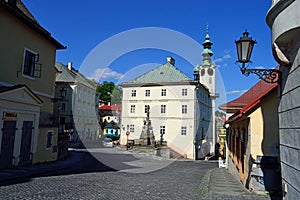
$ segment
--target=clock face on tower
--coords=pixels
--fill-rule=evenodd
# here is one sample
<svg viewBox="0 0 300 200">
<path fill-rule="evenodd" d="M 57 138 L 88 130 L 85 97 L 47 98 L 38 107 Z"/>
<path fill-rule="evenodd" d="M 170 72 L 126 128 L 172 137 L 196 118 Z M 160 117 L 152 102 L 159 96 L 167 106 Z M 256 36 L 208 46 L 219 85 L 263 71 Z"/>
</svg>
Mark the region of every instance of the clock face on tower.
<svg viewBox="0 0 300 200">
<path fill-rule="evenodd" d="M 204 76 L 205 74 L 205 69 L 201 69 L 201 76 Z"/>
<path fill-rule="evenodd" d="M 214 73 L 213 69 L 210 68 L 209 67 L 207 71 L 208 75 L 212 76 Z"/>
</svg>

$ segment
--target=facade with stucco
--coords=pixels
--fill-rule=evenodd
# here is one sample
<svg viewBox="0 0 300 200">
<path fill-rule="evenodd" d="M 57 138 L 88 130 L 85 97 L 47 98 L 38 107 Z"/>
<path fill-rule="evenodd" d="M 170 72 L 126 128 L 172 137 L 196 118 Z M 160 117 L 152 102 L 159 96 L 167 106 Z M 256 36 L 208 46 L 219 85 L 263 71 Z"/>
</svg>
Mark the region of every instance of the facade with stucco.
<svg viewBox="0 0 300 200">
<path fill-rule="evenodd" d="M 127 140 L 125 132 L 130 131 L 129 139 L 134 140 L 139 140 L 143 129 L 143 124 L 146 117 L 146 108 L 150 105 L 150 112 L 149 117 L 151 121 L 152 130 L 156 141 L 160 141 L 161 134 L 163 134 L 163 140 L 167 142 L 168 147 L 185 157 L 191 159 L 198 159 L 201 153 L 205 155 L 210 152 L 210 145 L 204 144 L 210 132 L 211 102 L 208 89 L 198 82 L 198 80 L 193 80 L 185 75 L 174 66 L 175 60 L 169 57 L 168 62 L 139 77 L 132 81 L 120 84 L 123 93 L 122 104 L 122 129 L 120 141 L 121 144 L 126 144 Z"/>
<path fill-rule="evenodd" d="M 281 194 L 281 187 L 279 157 L 279 144 L 278 121 L 278 115 L 277 111 L 278 103 L 278 97 L 277 84 L 272 84 L 266 83 L 261 80 L 247 92 L 238 99 L 243 101 L 238 102 L 242 106 L 240 110 L 233 114 L 226 122 L 228 128 L 227 131 L 228 153 L 229 151 L 228 164 L 229 171 L 235 175 L 248 189 L 258 192 L 268 192 L 271 194 Z M 237 105 L 238 100 L 234 100 L 221 106 L 225 111 L 227 106 L 230 111 L 232 105 Z"/>
<path fill-rule="evenodd" d="M 56 69 L 60 72 L 57 76 L 55 80 L 56 89 L 57 97 L 59 100 L 55 102 L 55 106 L 54 113 L 57 119 L 59 119 L 59 123 L 65 131 L 69 130 L 70 134 L 71 133 L 75 135 L 71 137 L 79 137 L 81 141 L 95 141 L 99 139 L 100 134 L 100 130 L 98 110 L 98 97 L 96 91 L 96 87 L 89 82 L 85 77 L 73 68 L 71 62 L 67 65 L 57 62 L 55 65 Z M 60 99 L 60 91 L 64 89 L 64 98 Z"/>
<path fill-rule="evenodd" d="M 57 134 L 57 127 L 53 125 L 51 118 L 53 114 L 53 105 L 52 100 L 54 96 L 54 83 L 56 72 L 54 67 L 56 54 L 56 49 L 62 49 L 66 48 L 53 38 L 50 33 L 43 28 L 31 14 L 20 0 L 14 1 L 0 0 L 0 41 L 1 45 L 0 74 L 0 87 L 5 90 L 10 90 L 10 95 L 16 95 L 15 99 L 11 96 L 9 100 L 5 97 L 9 93 L 3 93 L 0 112 L 4 115 L 14 115 L 14 118 L 9 118 L 3 117 L 0 136 L 1 150 L 0 162 L 10 160 L 6 168 L 24 163 L 33 163 L 56 160 L 57 152 L 56 144 Z M 31 96 L 32 103 L 22 102 L 18 96 Z M 25 157 L 21 158 L 20 154 L 17 154 L 18 150 L 23 148 L 25 145 L 27 149 Z M 18 131 L 13 131 L 15 125 L 18 127 Z M 13 137 L 7 138 L 8 131 Z M 9 152 L 9 156 L 5 156 L 5 152 Z M 29 106 L 35 107 L 30 111 Z M 14 109 L 10 106 L 15 103 Z M 28 131 L 19 132 L 23 129 Z M 22 159 L 27 161 L 20 162 Z M 16 87 L 22 87 L 17 90 Z"/>
</svg>

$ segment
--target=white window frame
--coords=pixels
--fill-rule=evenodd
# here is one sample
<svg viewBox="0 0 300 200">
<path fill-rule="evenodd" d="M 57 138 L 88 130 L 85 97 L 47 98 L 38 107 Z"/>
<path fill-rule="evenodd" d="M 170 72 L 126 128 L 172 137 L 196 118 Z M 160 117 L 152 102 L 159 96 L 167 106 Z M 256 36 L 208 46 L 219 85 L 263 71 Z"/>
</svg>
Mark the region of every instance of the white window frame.
<svg viewBox="0 0 300 200">
<path fill-rule="evenodd" d="M 161 113 L 166 113 L 166 105 L 161 105 Z"/>
<path fill-rule="evenodd" d="M 162 125 L 161 127 L 160 125 L 160 134 L 165 134 L 166 132 L 166 126 Z"/>
<path fill-rule="evenodd" d="M 135 113 L 135 107 L 136 109 L 135 105 L 131 105 L 130 109 L 130 113 Z"/>
<path fill-rule="evenodd" d="M 185 136 L 186 134 L 187 136 L 187 127 L 185 126 L 181 126 L 181 135 Z"/>
<path fill-rule="evenodd" d="M 161 96 L 166 96 L 166 91 L 167 93 L 166 89 L 161 89 Z"/>
<path fill-rule="evenodd" d="M 150 97 L 150 90 L 145 90 L 145 95 L 146 97 Z"/>
<path fill-rule="evenodd" d="M 182 105 L 182 114 L 187 114 L 187 105 Z"/>
<path fill-rule="evenodd" d="M 132 90 L 131 93 L 131 97 L 136 97 L 136 90 Z"/>
<path fill-rule="evenodd" d="M 135 128 L 134 124 L 130 124 L 129 127 L 129 131 L 132 133 L 134 133 Z"/>
<path fill-rule="evenodd" d="M 144 108 L 144 113 L 147 113 L 147 110 L 149 105 L 145 105 Z"/>
<path fill-rule="evenodd" d="M 27 77 L 25 78 L 33 79 L 34 81 L 35 77 L 36 63 L 37 63 L 39 58 L 38 59 L 39 55 L 38 53 L 27 48 L 24 48 L 23 58 L 22 67 L 22 76 Z M 34 69 L 30 69 L 30 74 L 26 74 L 24 73 L 25 67 L 26 56 L 26 52 L 28 52 L 35 55 L 34 60 L 35 61 L 31 60 L 32 64 L 31 62 L 31 68 L 32 68 Z"/>
<path fill-rule="evenodd" d="M 182 96 L 187 96 L 187 88 L 183 88 L 182 91 Z"/>
</svg>

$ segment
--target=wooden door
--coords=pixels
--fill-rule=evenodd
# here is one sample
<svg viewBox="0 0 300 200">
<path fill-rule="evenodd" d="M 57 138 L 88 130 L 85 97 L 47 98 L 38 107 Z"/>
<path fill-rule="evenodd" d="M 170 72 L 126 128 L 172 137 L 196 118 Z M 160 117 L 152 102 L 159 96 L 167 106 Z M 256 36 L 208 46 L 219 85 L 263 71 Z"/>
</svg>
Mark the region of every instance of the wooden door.
<svg viewBox="0 0 300 200">
<path fill-rule="evenodd" d="M 8 168 L 12 167 L 13 155 L 14 146 L 16 127 L 16 121 L 3 121 L 2 135 L 2 139 L 0 157 L 0 168 Z"/>
<path fill-rule="evenodd" d="M 21 145 L 20 160 L 20 165 L 26 165 L 31 164 L 31 142 L 32 138 L 33 122 L 31 121 L 25 121 L 23 122 L 22 133 Z"/>
</svg>

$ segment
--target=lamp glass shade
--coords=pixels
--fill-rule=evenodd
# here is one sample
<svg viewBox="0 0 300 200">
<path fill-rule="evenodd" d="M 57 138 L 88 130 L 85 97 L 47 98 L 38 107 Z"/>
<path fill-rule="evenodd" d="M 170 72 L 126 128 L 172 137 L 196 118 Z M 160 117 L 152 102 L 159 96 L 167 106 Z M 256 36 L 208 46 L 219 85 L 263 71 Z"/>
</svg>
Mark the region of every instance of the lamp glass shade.
<svg viewBox="0 0 300 200">
<path fill-rule="evenodd" d="M 251 61 L 250 60 L 252 52 L 254 45 L 257 42 L 254 40 L 252 40 L 251 36 L 249 39 L 248 34 L 249 34 L 246 30 L 243 34 L 243 38 L 241 38 L 237 41 L 235 41 L 237 50 L 238 58 L 237 62 L 243 63 L 247 63 Z"/>
</svg>

